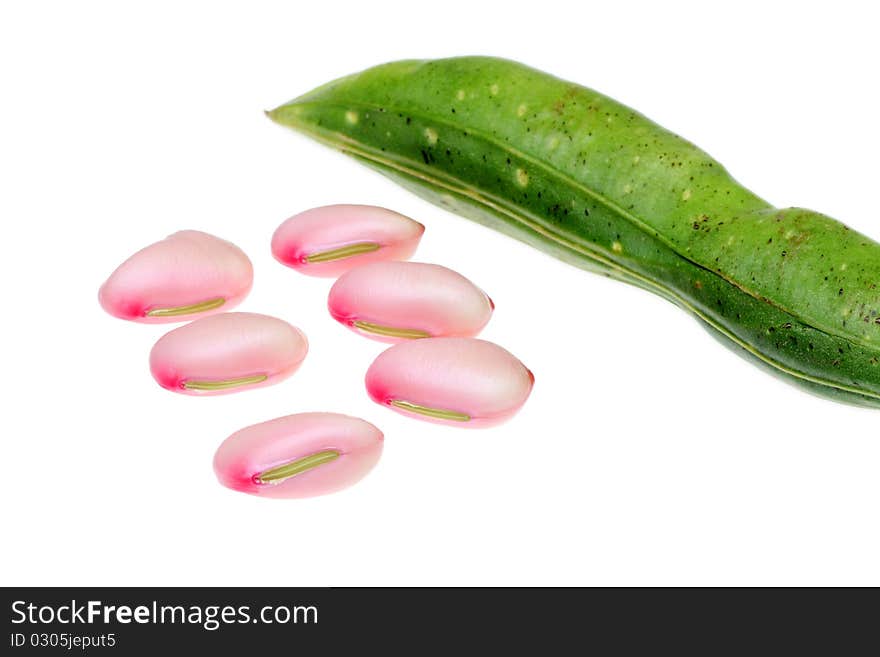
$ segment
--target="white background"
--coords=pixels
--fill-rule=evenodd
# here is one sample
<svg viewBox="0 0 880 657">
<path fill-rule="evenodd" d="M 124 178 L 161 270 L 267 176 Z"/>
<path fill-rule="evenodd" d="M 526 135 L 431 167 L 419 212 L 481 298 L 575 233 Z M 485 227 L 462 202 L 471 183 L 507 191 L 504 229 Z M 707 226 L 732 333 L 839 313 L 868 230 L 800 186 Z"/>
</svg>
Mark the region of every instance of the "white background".
<svg viewBox="0 0 880 657">
<path fill-rule="evenodd" d="M 0 9 L 0 200 L 3 300 L 0 583 L 8 585 L 394 585 L 879 584 L 880 413 L 822 401 L 770 377 L 719 346 L 691 317 L 646 292 L 565 266 L 530 248 L 422 202 L 360 165 L 269 122 L 262 112 L 337 76 L 393 59 L 485 53 L 510 57 L 601 90 L 687 137 L 717 157 L 740 181 L 775 204 L 817 208 L 878 239 L 878 20 L 841 1 L 821 10 L 807 3 L 663 3 L 516 2 L 352 3 L 12 2 Z M 381 204 L 412 216 L 428 226 L 417 259 L 453 266 L 490 293 L 498 309 L 483 335 L 518 355 L 538 377 L 531 400 L 514 420 L 493 430 L 465 431 L 407 420 L 370 403 L 363 390 L 362 375 L 383 346 L 353 335 L 332 321 L 324 307 L 329 280 L 303 277 L 275 263 L 269 252 L 270 233 L 287 216 L 313 206 L 342 202 Z M 97 288 L 117 264 L 137 249 L 183 227 L 205 230 L 235 242 L 251 256 L 256 272 L 254 291 L 239 309 L 277 314 L 305 330 L 312 351 L 296 376 L 273 388 L 203 399 L 173 395 L 154 384 L 147 367 L 147 352 L 166 327 L 124 323 L 100 311 Z M 234 493 L 217 484 L 210 465 L 214 449 L 227 435 L 248 424 L 305 410 L 332 410 L 363 416 L 385 430 L 385 455 L 369 478 L 340 494 L 303 501 L 271 501 Z"/>
</svg>

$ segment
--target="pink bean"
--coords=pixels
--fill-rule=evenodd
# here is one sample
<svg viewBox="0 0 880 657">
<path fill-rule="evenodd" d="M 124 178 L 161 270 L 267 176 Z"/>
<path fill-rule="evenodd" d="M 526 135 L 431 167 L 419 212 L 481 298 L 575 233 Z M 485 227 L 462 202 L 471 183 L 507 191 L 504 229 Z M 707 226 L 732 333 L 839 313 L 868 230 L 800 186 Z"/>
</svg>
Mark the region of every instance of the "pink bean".
<svg viewBox="0 0 880 657">
<path fill-rule="evenodd" d="M 507 351 L 491 342 L 470 338 L 428 338 L 398 344 L 381 353 L 368 369 L 365 380 L 367 391 L 372 400 L 410 417 L 461 427 L 487 427 L 505 421 L 518 411 L 529 397 L 535 377 L 520 361 Z"/>
<path fill-rule="evenodd" d="M 219 447 L 214 457 L 214 470 L 221 484 L 231 489 L 263 497 L 284 498 L 307 497 L 329 493 L 348 487 L 363 478 L 378 462 L 383 446 L 383 434 L 377 427 L 361 419 L 334 413 L 304 413 L 279 418 L 247 427 L 231 435 Z"/>
<path fill-rule="evenodd" d="M 200 319 L 171 331 L 158 340 L 150 353 L 150 366 L 153 377 L 162 387 L 179 393 L 199 396 L 224 394 L 274 384 L 288 377 L 296 371 L 307 354 L 308 344 L 305 334 L 281 319 L 254 313 L 223 313 Z"/>
<path fill-rule="evenodd" d="M 382 262 L 362 266 L 343 274 L 332 287 L 328 299 L 328 309 L 336 320 L 358 333 L 383 342 L 398 342 L 417 338 L 452 336 L 467 337 L 477 335 L 490 319 L 494 306 L 487 295 L 461 274 L 440 265 L 409 262 Z"/>
<path fill-rule="evenodd" d="M 113 316 L 142 323 L 158 323 L 179 322 L 229 309 L 240 303 L 250 290 L 253 278 L 253 269 L 250 261 L 240 249 L 231 243 L 203 232 L 186 230 L 176 233 L 135 253 L 117 268 L 100 288 L 99 300 L 103 308 Z"/>
<path fill-rule="evenodd" d="M 364 205 L 332 205 L 312 209 L 291 217 L 279 226 L 272 238 L 272 253 L 278 261 L 305 274 L 326 277 L 335 277 L 354 267 L 375 261 L 408 259 L 414 252 L 424 231 L 423 225 L 403 215 L 384 208 Z"/>
</svg>

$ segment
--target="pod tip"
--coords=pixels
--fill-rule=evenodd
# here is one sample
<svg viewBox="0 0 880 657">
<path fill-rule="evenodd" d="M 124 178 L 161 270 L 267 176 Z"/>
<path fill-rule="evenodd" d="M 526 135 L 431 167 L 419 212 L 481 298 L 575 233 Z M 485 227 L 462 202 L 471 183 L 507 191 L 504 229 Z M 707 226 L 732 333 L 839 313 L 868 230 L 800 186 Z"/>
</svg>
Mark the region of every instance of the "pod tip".
<svg viewBox="0 0 880 657">
<path fill-rule="evenodd" d="M 273 109 L 263 110 L 265 116 L 274 122 L 278 122 L 278 107 Z"/>
</svg>

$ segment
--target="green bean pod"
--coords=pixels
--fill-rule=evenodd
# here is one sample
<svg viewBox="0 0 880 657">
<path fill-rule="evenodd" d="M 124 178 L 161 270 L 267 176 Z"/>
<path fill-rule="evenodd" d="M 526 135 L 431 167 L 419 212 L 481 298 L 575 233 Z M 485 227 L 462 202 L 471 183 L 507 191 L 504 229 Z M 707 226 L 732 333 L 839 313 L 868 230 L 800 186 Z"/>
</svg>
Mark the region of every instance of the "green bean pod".
<svg viewBox="0 0 880 657">
<path fill-rule="evenodd" d="M 787 379 L 823 396 L 860 405 L 880 405 L 880 244 L 820 213 L 798 208 L 777 209 L 736 182 L 721 165 L 691 143 L 653 123 L 639 113 L 599 93 L 511 61 L 484 57 L 464 57 L 429 61 L 401 61 L 382 65 L 329 83 L 267 113 L 274 120 L 355 157 L 432 202 L 526 242 L 568 262 L 653 291 L 698 317 L 723 344 Z"/>
</svg>

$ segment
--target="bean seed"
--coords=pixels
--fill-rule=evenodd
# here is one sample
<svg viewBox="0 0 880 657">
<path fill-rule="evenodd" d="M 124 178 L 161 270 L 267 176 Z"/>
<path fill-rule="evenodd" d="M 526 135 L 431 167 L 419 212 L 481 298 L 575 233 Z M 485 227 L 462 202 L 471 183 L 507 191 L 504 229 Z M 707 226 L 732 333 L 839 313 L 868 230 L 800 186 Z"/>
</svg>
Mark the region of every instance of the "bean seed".
<svg viewBox="0 0 880 657">
<path fill-rule="evenodd" d="M 328 299 L 328 309 L 335 319 L 356 332 L 379 341 L 392 342 L 418 338 L 452 336 L 468 337 L 478 334 L 490 319 L 494 306 L 488 296 L 464 276 L 448 268 L 432 264 L 409 262 L 380 262 L 358 267 L 342 275 L 331 288 Z"/>
<path fill-rule="evenodd" d="M 423 225 L 403 215 L 384 208 L 365 205 L 332 205 L 311 209 L 290 218 L 280 225 L 272 237 L 272 253 L 278 261 L 303 273 L 315 276 L 335 277 L 352 268 L 370 262 L 407 259 L 413 254 L 424 231 Z"/>
<path fill-rule="evenodd" d="M 278 318 L 254 313 L 224 313 L 200 319 L 171 331 L 158 340 L 150 353 L 150 366 L 153 377 L 163 387 L 178 393 L 201 396 L 224 394 L 278 383 L 295 372 L 307 354 L 308 344 L 306 337 L 300 330 Z"/>
<path fill-rule="evenodd" d="M 334 413 L 303 413 L 283 417 L 247 427 L 229 436 L 216 451 L 214 458 L 214 471 L 221 484 L 234 490 L 263 497 L 296 498 L 326 494 L 348 487 L 363 478 L 379 461 L 383 445 L 383 434 L 377 427 L 361 419 Z"/>
<path fill-rule="evenodd" d="M 508 419 L 520 409 L 530 394 L 534 380 L 532 373 L 513 355 L 494 343 L 472 338 L 427 338 L 394 345 L 378 356 L 369 368 L 365 380 L 367 391 L 372 400 L 407 416 L 462 427 L 483 427 L 495 425 Z"/>
<path fill-rule="evenodd" d="M 230 309 L 242 301 L 251 288 L 254 273 L 250 260 L 237 246 L 204 232 L 186 230 L 178 232 L 135 253 L 117 268 L 100 288 L 99 301 L 107 312 L 116 317 L 142 323 L 158 323 L 179 322 Z"/>
</svg>

